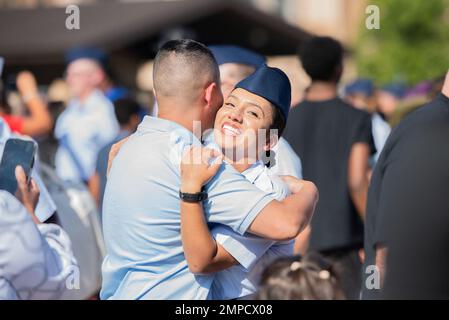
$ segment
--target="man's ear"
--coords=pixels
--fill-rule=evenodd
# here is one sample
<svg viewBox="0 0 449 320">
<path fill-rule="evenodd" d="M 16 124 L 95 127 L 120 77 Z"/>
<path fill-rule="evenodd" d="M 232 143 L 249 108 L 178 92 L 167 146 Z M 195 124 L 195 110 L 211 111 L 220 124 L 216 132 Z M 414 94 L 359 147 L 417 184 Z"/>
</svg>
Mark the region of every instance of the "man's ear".
<svg viewBox="0 0 449 320">
<path fill-rule="evenodd" d="M 213 82 L 206 87 L 205 92 L 204 98 L 208 106 L 210 106 L 212 103 L 214 93 L 214 89 L 215 91 L 217 85 L 215 84 L 217 83 Z"/>
<path fill-rule="evenodd" d="M 221 106 L 223 102 L 223 96 L 221 92 L 221 88 L 215 82 L 211 82 L 205 89 L 204 99 L 206 102 L 207 106 L 213 106 L 217 105 L 217 104 Z"/>
</svg>

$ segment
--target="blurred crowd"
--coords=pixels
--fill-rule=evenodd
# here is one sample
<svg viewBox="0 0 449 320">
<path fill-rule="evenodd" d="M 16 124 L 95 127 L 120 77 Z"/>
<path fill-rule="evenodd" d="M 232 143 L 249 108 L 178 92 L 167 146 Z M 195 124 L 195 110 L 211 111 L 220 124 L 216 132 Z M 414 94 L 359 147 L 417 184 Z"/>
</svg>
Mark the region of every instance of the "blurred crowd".
<svg viewBox="0 0 449 320">
<path fill-rule="evenodd" d="M 442 145 L 432 130 L 447 133 L 448 124 L 437 123 L 449 114 L 448 94 L 444 95 L 444 77 L 426 80 L 412 88 L 398 81 L 378 86 L 373 79 L 360 78 L 341 84 L 343 69 L 343 47 L 335 39 L 314 36 L 302 46 L 299 58 L 310 82 L 299 104 L 291 106 L 288 80 L 277 78 L 275 69 L 268 67 L 264 56 L 241 47 L 226 45 L 208 47 L 219 70 L 219 79 L 211 81 L 219 86 L 200 91 L 205 102 L 218 90 L 223 99 L 207 103 L 239 108 L 241 99 L 263 99 L 282 112 L 268 127 L 277 129 L 280 137 L 260 154 L 267 178 L 288 176 L 295 180 L 285 182 L 299 207 L 312 207 L 308 221 L 291 236 L 287 246 L 281 241 L 272 241 L 261 251 L 253 241 L 248 249 L 254 261 L 247 265 L 231 252 L 232 264 L 214 264 L 213 272 L 201 270 L 197 273 L 218 274 L 215 281 L 222 286 L 207 297 L 221 299 L 354 299 L 419 297 L 424 298 L 449 298 L 449 287 L 433 281 L 397 280 L 401 261 L 415 261 L 401 256 L 415 248 L 416 252 L 435 250 L 447 257 L 447 208 L 439 190 L 423 194 L 409 190 L 413 184 L 429 190 L 446 186 L 424 169 L 430 167 L 438 176 L 448 178 L 447 167 L 439 169 L 440 162 L 419 162 L 421 158 L 447 159 L 447 143 Z M 188 281 L 175 275 L 159 280 L 169 284 L 162 289 L 155 285 L 146 291 L 136 284 L 165 271 L 148 267 L 152 264 L 173 264 L 165 247 L 178 246 L 188 274 L 194 274 L 197 259 L 193 244 L 186 243 L 185 203 L 179 207 L 177 222 L 167 222 L 167 238 L 162 229 L 144 229 L 150 223 L 164 224 L 163 219 L 153 217 L 152 212 L 124 215 L 113 213 L 128 208 L 119 201 L 134 202 L 128 207 L 146 211 L 137 194 L 146 193 L 153 203 L 151 209 L 165 212 L 166 204 L 155 196 L 155 189 L 142 190 L 146 184 L 130 183 L 143 157 L 148 157 L 150 170 L 166 170 L 157 167 L 158 149 L 142 144 L 139 153 L 131 154 L 153 119 L 173 119 L 167 101 L 183 104 L 176 96 L 184 93 L 184 88 L 202 77 L 204 69 L 192 75 L 184 69 L 178 69 L 182 64 L 159 55 L 160 69 L 154 68 L 155 102 L 148 100 L 144 106 L 133 89 L 120 86 L 108 74 L 107 55 L 97 48 L 78 48 L 66 53 L 66 73 L 47 87 L 40 86 L 32 72 L 23 71 L 16 75 L 2 75 L 0 106 L 0 158 L 8 159 L 3 150 L 8 139 L 33 139 L 38 146 L 31 177 L 27 177 L 21 167 L 16 167 L 17 191 L 14 195 L 0 189 L 0 299 L 77 299 L 202 298 L 195 295 L 150 294 L 152 290 L 181 290 Z M 212 230 L 211 253 L 228 248 L 218 239 L 240 239 L 229 232 L 215 234 L 212 225 L 223 223 L 208 216 L 208 205 L 203 205 L 207 223 L 202 243 L 205 252 L 209 237 L 207 227 Z M 416 257 L 416 274 L 409 270 L 410 277 L 426 278 L 421 272 L 431 273 L 437 260 L 427 259 L 427 263 L 417 261 L 427 254 Z M 140 257 L 146 242 L 138 243 L 141 235 L 132 231 L 153 232 L 151 251 L 147 259 Z M 184 48 L 166 49 L 185 63 L 197 53 Z M 403 161 L 417 164 L 407 172 L 407 166 L 398 165 L 395 150 L 400 147 L 409 158 Z M 306 202 L 309 181 L 319 192 L 319 202 Z M 166 187 L 158 177 L 140 171 L 143 180 L 152 180 L 163 191 Z M 435 112 L 437 102 L 447 105 L 446 115 L 428 115 L 423 109 Z M 235 110 L 227 120 L 244 127 L 246 114 L 242 110 L 241 121 Z M 398 239 L 397 234 L 420 237 L 420 243 Z M 124 236 L 131 237 L 135 252 L 127 253 Z M 412 213 L 414 200 L 420 203 L 421 219 Z M 257 178 L 233 167 L 258 187 Z M 168 236 L 172 229 L 183 236 L 175 241 Z M 373 291 L 368 286 L 372 275 L 379 276 L 378 287 L 374 276 Z M 400 233 L 405 224 L 418 233 Z M 417 130 L 424 130 L 422 135 L 408 139 Z M 203 230 L 199 222 L 188 231 Z M 418 146 L 432 145 L 432 149 L 418 150 Z M 440 235 L 432 237 L 427 234 L 434 229 Z M 251 279 L 258 266 L 257 282 Z M 187 185 L 179 172 L 176 179 Z M 390 274 L 388 260 L 395 263 Z M 208 197 L 214 197 L 213 182 Z M 203 90 L 200 83 L 191 90 Z M 289 195 L 278 199 L 288 203 Z M 267 258 L 263 264 L 256 264 L 262 257 Z M 366 273 L 373 264 L 376 272 Z M 229 197 L 222 201 L 239 202 Z M 120 258 L 127 261 L 117 267 Z M 261 231 L 260 238 L 269 238 Z M 233 269 L 236 265 L 246 271 Z M 226 286 L 237 286 L 234 291 Z M 248 290 L 239 291 L 239 285 Z M 185 111 L 186 122 L 190 113 Z"/>
</svg>

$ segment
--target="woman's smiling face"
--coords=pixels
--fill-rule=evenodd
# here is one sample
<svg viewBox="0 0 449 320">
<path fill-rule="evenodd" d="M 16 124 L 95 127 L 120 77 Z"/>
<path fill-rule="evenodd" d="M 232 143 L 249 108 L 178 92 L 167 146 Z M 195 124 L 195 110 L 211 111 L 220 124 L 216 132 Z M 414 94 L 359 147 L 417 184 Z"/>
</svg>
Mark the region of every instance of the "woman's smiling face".
<svg viewBox="0 0 449 320">
<path fill-rule="evenodd" d="M 219 109 L 216 116 L 214 129 L 215 140 L 219 147 L 225 152 L 225 157 L 227 152 L 233 152 L 233 158 L 236 159 L 235 155 L 244 155 L 244 157 L 259 157 L 264 148 L 267 144 L 268 133 L 274 117 L 272 104 L 267 100 L 244 89 L 238 88 L 231 92 L 231 93 L 226 99 L 223 106 Z M 236 157 L 241 159 L 241 156 Z"/>
</svg>

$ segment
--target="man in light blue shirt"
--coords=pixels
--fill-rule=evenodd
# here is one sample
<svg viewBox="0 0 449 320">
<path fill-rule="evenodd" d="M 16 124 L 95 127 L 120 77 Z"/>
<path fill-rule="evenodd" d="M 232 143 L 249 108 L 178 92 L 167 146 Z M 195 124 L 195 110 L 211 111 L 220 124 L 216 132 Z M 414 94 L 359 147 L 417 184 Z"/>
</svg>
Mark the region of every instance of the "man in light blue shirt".
<svg viewBox="0 0 449 320">
<path fill-rule="evenodd" d="M 58 140 L 59 144 L 55 159 L 56 171 L 60 178 L 67 181 L 83 182 L 87 183 L 94 175 L 98 151 L 117 136 L 119 129 L 112 104 L 97 87 L 102 81 L 104 74 L 98 62 L 87 56 L 80 56 L 69 63 L 67 70 L 67 82 L 75 98 L 70 101 L 68 107 L 58 118 L 55 128 L 55 136 Z"/>
<path fill-rule="evenodd" d="M 201 145 L 199 138 L 203 132 L 213 126 L 215 115 L 223 100 L 219 85 L 219 71 L 213 56 L 205 46 L 190 39 L 166 42 L 156 57 L 154 71 L 154 88 L 159 107 L 159 118 L 145 117 L 138 129 L 122 147 L 114 161 L 108 178 L 103 205 L 103 225 L 107 255 L 102 266 L 103 278 L 102 299 L 206 299 L 214 276 L 195 275 L 190 272 L 183 253 L 180 230 L 180 161 L 183 153 L 189 145 Z M 302 210 L 301 197 L 293 195 L 282 202 L 276 201 L 253 185 L 229 165 L 223 164 L 215 177 L 211 179 L 205 187 L 208 197 L 203 203 L 207 222 L 222 224 L 243 235 L 246 231 L 275 240 L 286 240 L 294 238 L 308 221 L 308 216 Z M 194 121 L 201 121 L 201 129 L 195 130 Z"/>
</svg>

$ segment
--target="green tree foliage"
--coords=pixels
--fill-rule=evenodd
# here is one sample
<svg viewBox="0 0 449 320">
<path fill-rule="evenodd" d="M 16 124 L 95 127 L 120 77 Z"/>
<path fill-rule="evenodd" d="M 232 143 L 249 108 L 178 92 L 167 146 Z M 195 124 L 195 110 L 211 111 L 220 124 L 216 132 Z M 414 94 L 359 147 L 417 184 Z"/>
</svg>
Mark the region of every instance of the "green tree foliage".
<svg viewBox="0 0 449 320">
<path fill-rule="evenodd" d="M 449 69 L 449 0 L 371 0 L 370 4 L 377 5 L 380 10 L 380 29 L 368 30 L 365 26 L 365 20 L 363 19 L 362 29 L 355 49 L 357 66 L 361 76 L 373 78 L 380 84 L 395 81 L 402 81 L 409 84 L 415 84 L 423 80 L 437 77 L 442 75 Z"/>
</svg>

